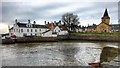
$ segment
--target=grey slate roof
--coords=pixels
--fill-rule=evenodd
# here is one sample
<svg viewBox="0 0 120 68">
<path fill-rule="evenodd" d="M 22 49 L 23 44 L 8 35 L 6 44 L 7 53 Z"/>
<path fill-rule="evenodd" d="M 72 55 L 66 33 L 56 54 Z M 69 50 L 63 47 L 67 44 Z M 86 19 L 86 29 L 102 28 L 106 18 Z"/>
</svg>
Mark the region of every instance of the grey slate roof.
<svg viewBox="0 0 120 68">
<path fill-rule="evenodd" d="M 44 25 L 32 24 L 32 27 L 31 28 L 48 28 Z M 28 25 L 26 23 L 22 23 L 18 22 L 19 23 L 15 23 L 20 27 L 30 28 L 30 27 L 25 26 Z"/>
<path fill-rule="evenodd" d="M 91 25 L 93 26 L 89 26 L 86 28 L 92 28 L 94 29 L 98 26 L 95 24 Z"/>
</svg>

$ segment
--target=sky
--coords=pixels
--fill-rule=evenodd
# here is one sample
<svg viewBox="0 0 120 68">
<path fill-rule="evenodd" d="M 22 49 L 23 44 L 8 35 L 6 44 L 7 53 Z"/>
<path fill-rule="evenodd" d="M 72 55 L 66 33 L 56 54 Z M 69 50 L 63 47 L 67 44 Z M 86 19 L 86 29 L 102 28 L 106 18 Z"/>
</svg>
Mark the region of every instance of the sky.
<svg viewBox="0 0 120 68">
<path fill-rule="evenodd" d="M 45 20 L 50 22 L 57 21 L 61 20 L 63 14 L 68 13 L 72 13 L 76 15 L 78 15 L 79 19 L 80 25 L 84 26 L 95 24 L 99 24 L 101 21 L 101 17 L 102 17 L 104 12 L 107 7 L 110 18 L 110 24 L 117 24 L 118 22 L 118 1 L 120 0 L 109 0 L 101 1 L 103 0 L 98 1 L 94 0 L 89 1 L 85 0 L 84 1 L 78 0 L 35 0 L 37 1 L 33 0 L 2 0 L 0 3 L 0 34 L 3 33 L 7 33 L 8 31 L 8 25 L 12 26 L 15 22 L 14 23 L 15 19 L 18 19 L 19 22 L 27 23 L 28 19 L 32 20 L 31 21 L 32 24 L 34 20 L 38 24 L 39 24 L 43 25 Z"/>
</svg>

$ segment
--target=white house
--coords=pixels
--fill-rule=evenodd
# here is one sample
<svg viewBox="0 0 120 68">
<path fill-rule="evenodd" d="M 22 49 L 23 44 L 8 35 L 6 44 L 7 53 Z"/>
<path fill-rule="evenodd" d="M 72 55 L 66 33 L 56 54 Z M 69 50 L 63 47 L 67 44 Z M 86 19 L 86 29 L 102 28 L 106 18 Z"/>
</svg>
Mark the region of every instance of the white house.
<svg viewBox="0 0 120 68">
<path fill-rule="evenodd" d="M 55 33 L 57 33 L 57 35 L 67 35 L 68 33 L 68 31 L 66 30 L 59 29 L 61 28 L 58 26 L 56 26 L 54 30 Z"/>
<path fill-rule="evenodd" d="M 28 20 L 28 23 L 22 23 L 17 21 L 17 20 L 16 18 L 15 23 L 12 28 L 9 28 L 9 35 L 11 36 L 12 35 L 16 35 L 18 37 L 31 36 L 42 36 L 43 33 L 49 30 L 45 25 L 40 25 L 36 24 L 35 20 L 32 25 L 31 21 L 30 23 L 30 20 Z"/>
<path fill-rule="evenodd" d="M 54 29 L 55 34 L 56 33 L 59 33 L 61 31 L 59 27 L 57 25 Z"/>
<path fill-rule="evenodd" d="M 52 30 L 48 30 L 48 31 L 42 33 L 42 37 L 57 37 L 57 34 L 53 34 L 53 31 Z"/>
</svg>

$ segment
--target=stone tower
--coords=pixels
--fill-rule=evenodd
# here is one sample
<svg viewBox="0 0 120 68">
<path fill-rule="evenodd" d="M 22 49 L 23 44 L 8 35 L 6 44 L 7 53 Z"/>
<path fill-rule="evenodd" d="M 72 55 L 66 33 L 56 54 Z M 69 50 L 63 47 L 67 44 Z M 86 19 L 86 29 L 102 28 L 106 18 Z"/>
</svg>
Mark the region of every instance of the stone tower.
<svg viewBox="0 0 120 68">
<path fill-rule="evenodd" d="M 109 25 L 110 21 L 110 18 L 108 14 L 107 8 L 106 7 L 103 17 L 101 19 L 102 22 L 100 23 L 105 23 Z"/>
</svg>

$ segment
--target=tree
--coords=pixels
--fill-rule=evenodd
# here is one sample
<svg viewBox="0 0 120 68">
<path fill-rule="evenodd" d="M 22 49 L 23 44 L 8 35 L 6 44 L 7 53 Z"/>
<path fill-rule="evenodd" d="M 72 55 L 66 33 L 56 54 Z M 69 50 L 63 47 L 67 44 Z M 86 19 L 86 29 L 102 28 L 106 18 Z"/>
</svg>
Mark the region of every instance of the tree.
<svg viewBox="0 0 120 68">
<path fill-rule="evenodd" d="M 66 26 L 68 31 L 71 31 L 69 32 L 74 31 L 75 31 L 79 23 L 80 23 L 79 20 L 78 16 L 73 14 L 74 13 L 67 13 L 62 16 L 62 21 L 64 24 L 64 26 Z"/>
</svg>

